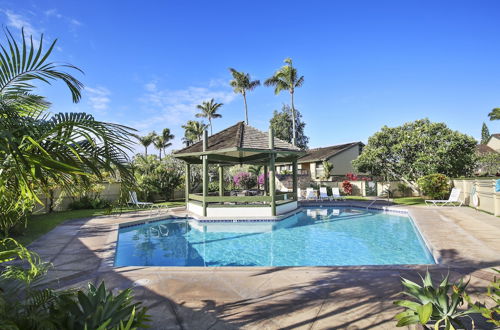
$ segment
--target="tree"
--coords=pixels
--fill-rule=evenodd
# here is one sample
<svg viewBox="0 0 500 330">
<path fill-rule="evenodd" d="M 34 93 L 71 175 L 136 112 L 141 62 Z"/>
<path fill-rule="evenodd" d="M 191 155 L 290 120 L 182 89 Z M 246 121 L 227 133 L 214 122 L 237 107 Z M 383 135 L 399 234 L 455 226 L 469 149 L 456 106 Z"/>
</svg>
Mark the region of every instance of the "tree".
<svg viewBox="0 0 500 330">
<path fill-rule="evenodd" d="M 51 44 L 47 51 L 43 52 L 43 35 L 36 47 L 32 41 L 28 46 L 23 30 L 22 35 L 22 46 L 18 44 L 10 32 L 6 29 L 7 47 L 2 47 L 0 53 L 0 194 L 0 226 L 6 236 L 14 222 L 20 219 L 25 219 L 34 202 L 42 203 L 37 196 L 40 190 L 45 190 L 49 183 L 60 185 L 63 189 L 71 190 L 74 177 L 84 181 L 91 175 L 95 175 L 100 179 L 102 171 L 108 171 L 120 177 L 124 183 L 132 182 L 126 151 L 131 151 L 131 139 L 132 129 L 121 125 L 96 121 L 93 116 L 83 113 L 59 113 L 51 116 L 47 113 L 50 103 L 43 97 L 32 93 L 36 83 L 62 80 L 70 91 L 74 102 L 79 102 L 81 94 L 82 83 L 63 69 L 82 71 L 69 64 L 60 65 L 47 61 L 57 41 Z"/>
<path fill-rule="evenodd" d="M 212 135 L 212 119 L 217 118 L 221 118 L 222 116 L 223 115 L 217 113 L 217 110 L 224 104 L 222 103 L 216 103 L 213 98 L 209 101 L 204 101 L 201 105 L 197 105 L 197 107 L 201 112 L 196 114 L 196 117 L 208 118 L 210 129 L 210 135 Z"/>
<path fill-rule="evenodd" d="M 332 171 L 334 167 L 333 164 L 326 160 L 322 162 L 324 171 L 324 178 L 325 180 L 329 180 L 331 176 L 331 171 Z"/>
<path fill-rule="evenodd" d="M 256 87 L 260 85 L 260 80 L 253 80 L 252 82 L 250 75 L 247 73 L 237 71 L 233 68 L 229 68 L 229 72 L 230 71 L 234 79 L 230 81 L 230 86 L 233 87 L 235 93 L 241 93 L 244 99 L 245 113 L 245 121 L 248 126 L 248 122 L 249 124 L 248 117 L 248 112 L 246 96 L 247 91 L 253 91 Z"/>
<path fill-rule="evenodd" d="M 170 133 L 170 129 L 169 128 L 165 128 L 165 130 L 164 128 L 161 135 L 156 135 L 153 141 L 153 142 L 155 146 L 159 151 L 159 157 L 160 161 L 162 158 L 161 156 L 163 150 L 163 154 L 166 155 L 166 150 L 164 150 L 172 145 L 173 144 L 169 142 L 176 137 L 174 135 Z"/>
<path fill-rule="evenodd" d="M 288 90 L 290 94 L 291 98 L 291 109 L 293 121 L 292 130 L 292 144 L 297 146 L 296 112 L 295 114 L 294 100 L 294 96 L 295 88 L 301 87 L 304 82 L 304 76 L 298 76 L 297 69 L 293 67 L 291 58 L 288 58 L 283 61 L 288 64 L 284 66 L 277 71 L 271 78 L 267 79 L 264 83 L 266 86 L 275 86 L 275 94 L 279 94 L 282 90 Z"/>
<path fill-rule="evenodd" d="M 207 125 L 200 121 L 195 121 L 191 120 L 181 127 L 185 129 L 184 139 L 183 137 L 183 142 L 188 146 L 200 140 L 203 135 L 203 134 L 206 129 Z"/>
<path fill-rule="evenodd" d="M 377 176 L 383 176 L 385 180 L 402 180 L 416 192 L 416 179 L 429 174 L 440 173 L 450 177 L 466 176 L 472 174 L 476 164 L 476 142 L 472 137 L 450 129 L 443 123 L 432 123 L 427 118 L 391 128 L 386 126 L 369 138 L 368 143 L 364 148 L 362 154 L 351 163 L 360 172 L 367 172 Z"/>
<path fill-rule="evenodd" d="M 479 170 L 480 174 L 489 175 L 497 175 L 500 171 L 500 153 L 496 152 L 485 152 L 487 153 L 483 153 L 478 156 L 478 164 L 477 169 Z"/>
<path fill-rule="evenodd" d="M 248 172 L 254 175 L 257 179 L 257 189 L 260 189 L 260 184 L 258 179 L 262 168 L 262 165 L 253 165 L 249 167 Z"/>
<path fill-rule="evenodd" d="M 147 152 L 147 148 L 152 144 L 157 136 L 156 132 L 152 132 L 144 136 L 135 135 L 136 138 L 143 147 L 144 145 L 145 151 L 145 156 L 149 155 L 148 154 Z"/>
<path fill-rule="evenodd" d="M 500 108 L 494 108 L 488 115 L 491 121 L 496 120 L 500 120 Z"/>
<path fill-rule="evenodd" d="M 292 143 L 293 129 L 292 119 L 293 117 L 291 108 L 287 105 L 283 105 L 282 110 L 278 112 L 279 111 L 274 110 L 273 116 L 270 121 L 270 125 L 273 130 L 276 137 L 287 142 Z M 295 116 L 296 138 L 296 146 L 302 149 L 307 149 L 308 145 L 309 139 L 304 133 L 305 123 L 301 120 L 302 116 L 299 110 L 295 108 Z"/>
<path fill-rule="evenodd" d="M 483 122 L 481 133 L 481 144 L 486 144 L 488 141 L 490 137 L 489 129 L 488 129 L 487 125 Z"/>
</svg>

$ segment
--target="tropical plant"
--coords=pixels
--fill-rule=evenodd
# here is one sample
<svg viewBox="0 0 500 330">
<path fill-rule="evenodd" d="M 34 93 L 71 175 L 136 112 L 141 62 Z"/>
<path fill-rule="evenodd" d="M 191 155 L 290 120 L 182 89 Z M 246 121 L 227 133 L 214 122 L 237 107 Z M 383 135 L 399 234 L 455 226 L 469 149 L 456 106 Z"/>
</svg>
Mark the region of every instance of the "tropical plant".
<svg viewBox="0 0 500 330">
<path fill-rule="evenodd" d="M 291 108 L 287 105 L 283 104 L 281 111 L 274 111 L 273 116 L 270 121 L 270 126 L 273 130 L 275 137 L 287 142 L 292 143 L 293 131 L 293 117 Z M 307 149 L 309 138 L 305 135 L 304 131 L 305 127 L 305 122 L 302 121 L 302 116 L 299 110 L 295 108 L 295 124 L 296 130 L 295 134 L 296 138 L 296 146 L 303 150 Z"/>
<path fill-rule="evenodd" d="M 430 174 L 422 177 L 417 180 L 417 184 L 422 191 L 425 196 L 429 196 L 433 199 L 442 199 L 448 194 L 450 190 L 449 179 L 448 177 L 442 174 L 434 173 L 436 174 Z"/>
<path fill-rule="evenodd" d="M 488 115 L 491 121 L 496 120 L 500 120 L 500 108 L 494 108 Z"/>
<path fill-rule="evenodd" d="M 386 126 L 369 138 L 368 143 L 359 157 L 352 162 L 357 171 L 377 176 L 382 176 L 385 181 L 393 180 L 402 181 L 417 192 L 416 180 L 421 177 L 433 173 L 441 173 L 450 177 L 469 176 L 476 167 L 476 148 L 477 142 L 470 136 L 451 130 L 443 123 L 433 123 L 426 119 L 406 123 L 401 126 L 390 128 Z"/>
<path fill-rule="evenodd" d="M 297 136 L 296 133 L 296 117 L 294 103 L 294 97 L 295 89 L 302 86 L 304 82 L 304 76 L 298 76 L 297 69 L 293 67 L 291 58 L 288 58 L 283 61 L 287 64 L 280 69 L 270 78 L 263 83 L 267 86 L 275 86 L 275 94 L 279 94 L 282 90 L 288 90 L 290 94 L 291 98 L 292 126 L 292 144 L 296 145 Z"/>
<path fill-rule="evenodd" d="M 473 303 L 471 299 L 468 295 L 465 295 L 465 298 L 471 307 L 472 310 L 481 314 L 485 318 L 487 322 L 492 324 L 496 327 L 500 327 L 500 277 L 495 276 L 493 280 L 488 287 L 486 296 L 489 298 L 492 303 L 492 307 L 487 307 L 485 303 Z M 500 274 L 500 270 L 496 269 L 492 270 Z"/>
<path fill-rule="evenodd" d="M 183 142 L 188 146 L 196 142 L 201 140 L 203 134 L 207 127 L 203 122 L 190 120 L 184 125 L 182 127 L 185 131 Z"/>
<path fill-rule="evenodd" d="M 401 293 L 414 299 L 411 300 L 398 300 L 393 303 L 406 309 L 395 316 L 398 327 L 407 326 L 413 324 L 419 324 L 423 325 L 425 329 L 430 329 L 426 325 L 430 323 L 434 325 L 434 329 L 439 330 L 442 326 L 446 329 L 454 329 L 458 327 L 466 329 L 461 320 L 469 315 L 476 312 L 471 309 L 459 310 L 464 303 L 465 292 L 468 282 L 461 281 L 452 285 L 446 275 L 438 286 L 434 286 L 429 271 L 427 271 L 425 278 L 421 277 L 422 281 L 422 286 L 416 283 L 402 277 L 402 284 L 405 290 Z"/>
<path fill-rule="evenodd" d="M 332 171 L 334 167 L 333 164 L 326 160 L 322 162 L 323 168 L 323 177 L 325 180 L 329 180 L 331 176 L 331 171 Z"/>
<path fill-rule="evenodd" d="M 257 177 L 257 189 L 260 189 L 260 185 L 261 185 L 259 180 L 259 176 L 263 166 L 259 165 L 253 165 L 251 166 L 250 166 L 248 171 L 256 177 Z"/>
<path fill-rule="evenodd" d="M 344 193 L 347 195 L 352 195 L 353 189 L 353 187 L 350 181 L 346 180 L 344 180 L 341 185 L 342 188 Z"/>
<path fill-rule="evenodd" d="M 212 119 L 217 118 L 221 118 L 222 116 L 221 114 L 217 113 L 218 109 L 224 104 L 222 103 L 216 103 L 213 98 L 211 100 L 202 102 L 202 104 L 201 105 L 197 105 L 197 110 L 198 108 L 201 112 L 196 114 L 196 117 L 208 118 L 210 129 L 210 135 L 212 135 L 212 130 L 213 126 L 212 123 Z"/>
<path fill-rule="evenodd" d="M 233 178 L 233 180 L 236 186 L 238 186 L 243 189 L 248 190 L 256 186 L 257 182 L 257 178 L 253 175 L 251 173 L 245 172 L 241 172 L 236 174 Z"/>
<path fill-rule="evenodd" d="M 232 75 L 234 79 L 230 81 L 230 86 L 233 87 L 234 92 L 237 93 L 242 94 L 244 100 L 245 112 L 245 121 L 248 126 L 248 122 L 249 124 L 248 117 L 248 112 L 246 96 L 247 91 L 253 91 L 256 87 L 260 85 L 260 80 L 253 80 L 252 82 L 250 75 L 247 73 L 237 71 L 233 68 L 229 68 L 229 70 Z"/>
<path fill-rule="evenodd" d="M 132 176 L 127 163 L 128 159 L 126 152 L 131 150 L 130 135 L 133 129 L 120 125 L 96 121 L 91 115 L 83 113 L 61 113 L 50 116 L 46 111 L 50 104 L 42 97 L 31 93 L 37 81 L 48 83 L 52 80 L 62 80 L 70 90 L 74 103 L 80 99 L 82 85 L 76 78 L 61 70 L 66 69 L 80 70 L 71 65 L 60 65 L 47 61 L 55 45 L 56 41 L 51 44 L 47 51 L 43 52 L 43 36 L 36 47 L 32 40 L 28 46 L 23 32 L 21 46 L 7 29 L 7 47 L 1 46 L 0 61 L 0 195 L 10 197 L 1 203 L 0 218 L 5 236 L 12 227 L 12 215 L 16 213 L 21 214 L 20 221 L 26 218 L 25 214 L 30 210 L 25 206 L 35 202 L 41 203 L 37 196 L 40 191 L 46 190 L 49 183 L 56 184 L 71 191 L 73 179 L 77 177 L 84 181 L 90 174 L 100 177 L 103 170 L 114 173 L 122 179 L 126 186 Z"/>
<path fill-rule="evenodd" d="M 483 122 L 482 128 L 481 131 L 481 144 L 486 144 L 488 141 L 490 137 L 489 129 L 488 129 L 487 125 Z"/>
<path fill-rule="evenodd" d="M 153 131 L 148 134 L 144 136 L 134 135 L 139 142 L 145 149 L 145 156 L 149 155 L 148 154 L 148 148 L 154 141 L 157 136 L 156 132 Z"/>
<path fill-rule="evenodd" d="M 174 135 L 170 133 L 170 129 L 167 128 L 163 129 L 163 130 L 161 135 L 158 135 L 154 138 L 153 143 L 155 147 L 159 150 L 159 158 L 161 161 L 162 157 L 162 150 L 164 155 L 166 155 L 166 148 L 170 147 L 173 144 L 169 141 L 176 137 Z"/>
</svg>

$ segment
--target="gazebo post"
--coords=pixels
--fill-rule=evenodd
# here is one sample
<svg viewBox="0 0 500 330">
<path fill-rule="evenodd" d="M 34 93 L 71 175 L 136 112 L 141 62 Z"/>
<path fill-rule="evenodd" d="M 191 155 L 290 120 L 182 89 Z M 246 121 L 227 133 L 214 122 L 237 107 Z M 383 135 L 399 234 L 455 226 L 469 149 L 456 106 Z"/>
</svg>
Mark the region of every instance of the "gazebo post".
<svg viewBox="0 0 500 330">
<path fill-rule="evenodd" d="M 186 210 L 188 207 L 190 190 L 190 175 L 191 177 L 190 165 L 187 161 L 185 165 L 185 192 Z"/>
<path fill-rule="evenodd" d="M 297 175 L 297 160 L 293 160 L 295 161 L 292 161 L 292 170 L 293 188 L 292 186 L 293 193 L 295 197 L 295 200 L 298 200 L 297 191 L 298 186 Z"/>
<path fill-rule="evenodd" d="M 202 165 L 203 169 L 203 176 L 202 180 L 203 186 L 203 196 L 202 200 L 203 216 L 206 217 L 207 215 L 207 204 L 206 199 L 208 192 L 208 157 L 207 155 L 203 155 Z M 203 152 L 206 152 L 208 147 L 208 133 L 206 129 L 203 134 Z"/>
<path fill-rule="evenodd" d="M 271 212 L 272 216 L 276 216 L 276 200 L 275 177 L 275 164 L 274 141 L 274 136 L 272 128 L 270 128 L 269 131 L 269 149 L 271 150 L 269 167 L 270 167 L 270 175 L 269 187 L 271 199 Z"/>
<path fill-rule="evenodd" d="M 224 169 L 222 165 L 219 165 L 219 196 L 224 196 Z"/>
<path fill-rule="evenodd" d="M 268 194 L 268 166 L 266 165 L 264 165 L 264 196 L 267 196 Z"/>
</svg>

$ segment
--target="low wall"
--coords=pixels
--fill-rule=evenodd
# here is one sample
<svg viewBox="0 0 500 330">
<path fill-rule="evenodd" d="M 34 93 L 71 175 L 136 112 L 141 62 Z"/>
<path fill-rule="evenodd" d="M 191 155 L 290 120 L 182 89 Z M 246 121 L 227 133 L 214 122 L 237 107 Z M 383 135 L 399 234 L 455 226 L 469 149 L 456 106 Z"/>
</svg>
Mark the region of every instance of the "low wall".
<svg viewBox="0 0 500 330">
<path fill-rule="evenodd" d="M 469 206 L 474 207 L 471 196 L 471 192 L 474 186 L 475 187 L 479 202 L 478 209 L 494 214 L 496 216 L 500 216 L 500 192 L 496 192 L 495 189 L 496 179 L 488 179 L 486 180 L 453 180 L 453 186 L 457 188 L 461 189 L 460 199 L 464 201 L 465 205 Z"/>
</svg>

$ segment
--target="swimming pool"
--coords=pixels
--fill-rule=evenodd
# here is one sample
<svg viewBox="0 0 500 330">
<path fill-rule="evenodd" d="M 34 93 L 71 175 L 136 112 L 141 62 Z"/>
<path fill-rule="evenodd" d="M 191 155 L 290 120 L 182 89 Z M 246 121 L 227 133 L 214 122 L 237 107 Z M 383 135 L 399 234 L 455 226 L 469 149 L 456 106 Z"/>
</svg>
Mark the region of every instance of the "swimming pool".
<svg viewBox="0 0 500 330">
<path fill-rule="evenodd" d="M 435 264 L 434 260 L 419 234 L 411 219 L 405 215 L 396 215 L 370 210 L 343 208 L 321 207 L 323 208 L 307 208 L 296 214 L 278 222 L 201 222 L 191 219 L 171 219 L 120 228 L 115 257 L 115 266 L 317 266 L 364 265 L 417 264 Z"/>
</svg>

